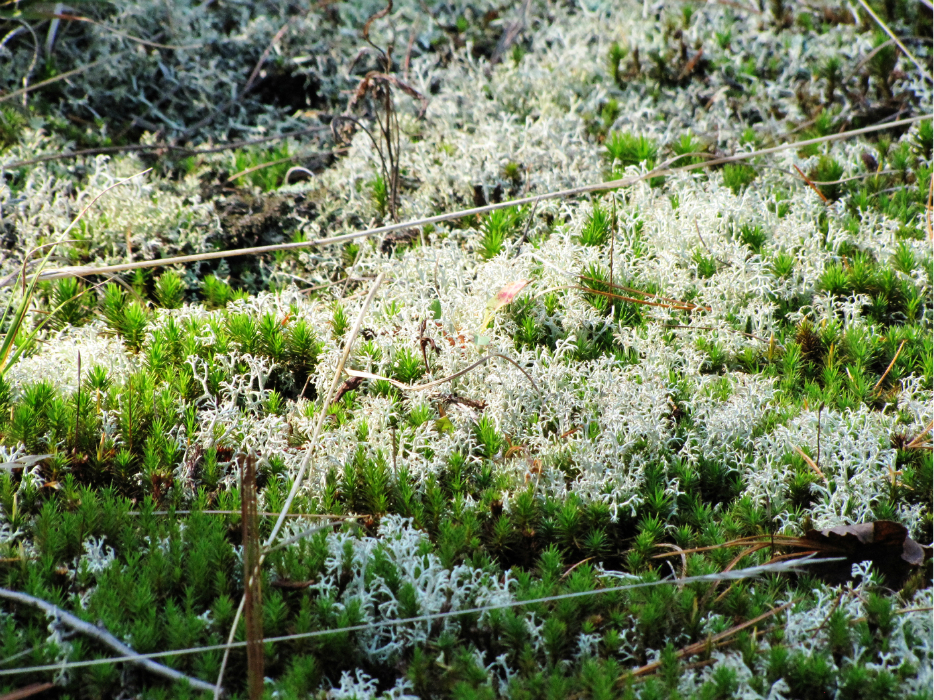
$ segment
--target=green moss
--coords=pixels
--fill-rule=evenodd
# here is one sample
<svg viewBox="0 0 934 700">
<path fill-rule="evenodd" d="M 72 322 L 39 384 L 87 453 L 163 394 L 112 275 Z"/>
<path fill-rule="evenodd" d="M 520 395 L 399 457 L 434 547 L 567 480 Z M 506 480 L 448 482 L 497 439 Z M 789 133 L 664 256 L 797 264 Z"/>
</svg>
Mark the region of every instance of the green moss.
<svg viewBox="0 0 934 700">
<path fill-rule="evenodd" d="M 757 175 L 756 170 L 750 165 L 743 163 L 731 163 L 724 166 L 722 173 L 724 185 L 732 190 L 737 195 L 744 189 L 754 181 Z"/>
<path fill-rule="evenodd" d="M 479 245 L 479 251 L 482 258 L 488 260 L 497 256 L 502 250 L 504 244 L 511 234 L 516 230 L 523 215 L 523 209 L 516 207 L 509 207 L 493 211 L 486 217 L 481 225 L 481 239 Z"/>
</svg>

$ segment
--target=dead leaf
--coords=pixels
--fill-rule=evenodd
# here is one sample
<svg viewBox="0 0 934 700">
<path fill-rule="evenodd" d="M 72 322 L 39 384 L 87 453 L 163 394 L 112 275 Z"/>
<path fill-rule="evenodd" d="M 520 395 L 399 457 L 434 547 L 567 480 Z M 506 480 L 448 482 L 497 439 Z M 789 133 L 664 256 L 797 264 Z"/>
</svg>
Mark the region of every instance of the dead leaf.
<svg viewBox="0 0 934 700">
<path fill-rule="evenodd" d="M 882 520 L 873 522 L 808 531 L 804 539 L 813 544 L 814 549 L 826 554 L 834 554 L 846 557 L 844 561 L 824 565 L 821 571 L 813 571 L 828 582 L 843 582 L 850 578 L 852 564 L 864 561 L 872 561 L 876 569 L 883 575 L 890 586 L 897 587 L 911 573 L 911 569 L 922 565 L 925 558 L 924 548 L 909 536 L 907 528 L 896 522 Z"/>
<path fill-rule="evenodd" d="M 363 378 L 354 376 L 352 376 L 343 382 L 336 392 L 332 401 L 332 405 L 340 401 L 345 394 L 350 391 L 356 391 L 363 382 Z"/>
</svg>

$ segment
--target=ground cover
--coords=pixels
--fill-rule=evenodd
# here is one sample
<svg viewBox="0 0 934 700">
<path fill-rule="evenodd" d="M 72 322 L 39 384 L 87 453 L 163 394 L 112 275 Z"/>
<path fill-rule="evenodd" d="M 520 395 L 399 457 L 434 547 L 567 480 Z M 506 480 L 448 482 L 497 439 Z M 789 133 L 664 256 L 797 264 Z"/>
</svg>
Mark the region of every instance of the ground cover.
<svg viewBox="0 0 934 700">
<path fill-rule="evenodd" d="M 930 698 L 933 672 L 930 548 L 932 540 L 932 240 L 931 12 L 923 2 L 833 5 L 521 3 L 163 3 L 136 0 L 121 5 L 0 4 L 0 233 L 4 343 L 0 347 L 0 690 L 58 697 L 200 697 L 219 680 L 230 697 Z M 99 630 L 162 668 L 112 661 L 120 652 Z M 511 200 L 610 182 L 585 192 L 509 206 Z M 442 221 L 407 223 L 472 207 L 483 211 Z M 291 244 L 262 254 L 228 255 L 242 248 Z M 49 271 L 89 267 L 98 273 L 55 277 Z M 397 223 L 382 234 L 326 240 Z M 843 562 L 802 565 L 809 552 Z"/>
</svg>

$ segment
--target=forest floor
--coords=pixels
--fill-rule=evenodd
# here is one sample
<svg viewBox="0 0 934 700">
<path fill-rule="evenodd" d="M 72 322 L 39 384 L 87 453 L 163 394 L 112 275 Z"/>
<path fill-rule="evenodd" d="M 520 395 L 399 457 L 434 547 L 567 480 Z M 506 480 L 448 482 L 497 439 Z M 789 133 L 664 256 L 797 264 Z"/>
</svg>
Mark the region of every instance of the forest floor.
<svg viewBox="0 0 934 700">
<path fill-rule="evenodd" d="M 932 14 L 927 0 L 665 3 L 462 0 L 322 2 L 237 0 L 58 4 L 23 0 L 0 4 L 0 463 L 0 698 L 196 698 L 218 688 L 232 698 L 350 698 L 931 699 L 934 674 L 931 574 L 934 273 L 932 266 Z"/>
</svg>

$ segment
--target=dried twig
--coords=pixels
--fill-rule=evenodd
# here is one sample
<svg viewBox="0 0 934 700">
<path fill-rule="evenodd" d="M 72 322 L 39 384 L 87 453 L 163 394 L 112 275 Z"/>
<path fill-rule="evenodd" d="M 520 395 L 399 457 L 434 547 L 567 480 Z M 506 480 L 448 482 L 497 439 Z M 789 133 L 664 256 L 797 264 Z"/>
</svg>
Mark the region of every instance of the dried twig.
<svg viewBox="0 0 934 700">
<path fill-rule="evenodd" d="M 916 449 L 924 446 L 929 439 L 928 433 L 934 428 L 934 421 L 930 421 L 923 431 L 914 438 L 906 445 L 905 449 Z"/>
<path fill-rule="evenodd" d="M 710 311 L 709 307 L 701 307 L 692 304 L 676 303 L 654 302 L 612 293 L 578 285 L 567 285 L 562 288 L 574 289 L 610 298 L 637 304 L 656 307 L 692 311 L 700 308 Z M 600 281 L 604 284 L 608 283 Z M 548 291 L 555 291 L 553 289 Z"/>
<path fill-rule="evenodd" d="M 840 561 L 838 557 L 824 558 L 803 558 L 796 561 L 774 563 L 726 572 L 694 576 L 683 579 L 661 579 L 616 586 L 576 591 L 537 598 L 501 602 L 470 608 L 447 610 L 404 618 L 389 619 L 332 629 L 320 629 L 265 639 L 268 644 L 279 642 L 326 637 L 338 632 L 345 633 L 395 627 L 418 622 L 449 619 L 501 609 L 513 609 L 543 603 L 548 603 L 631 590 L 675 584 L 680 585 L 716 581 L 755 578 L 763 575 L 796 571 L 802 567 Z M 135 655 L 128 657 L 104 658 L 12 669 L 0 669 L 0 677 L 18 674 L 60 670 L 64 668 L 79 668 L 130 660 L 159 658 L 245 647 L 246 642 L 228 642 L 219 644 Z"/>
<path fill-rule="evenodd" d="M 108 62 L 113 61 L 129 51 L 124 51 L 113 54 L 94 62 L 79 67 L 56 76 L 0 96 L 0 103 L 13 99 L 19 96 L 53 83 L 64 80 Z"/>
<path fill-rule="evenodd" d="M 792 445 L 793 448 L 798 454 L 815 473 L 826 483 L 827 479 L 823 472 L 820 469 L 813 459 L 797 446 Z"/>
<path fill-rule="evenodd" d="M 149 512 L 150 515 L 189 515 L 197 513 L 208 515 L 241 515 L 241 510 L 159 510 Z M 321 519 L 332 519 L 336 520 L 345 519 L 351 520 L 360 517 L 370 517 L 363 515 L 357 515 L 349 516 L 334 514 L 296 513 L 287 513 L 285 517 Z M 260 517 L 278 517 L 281 513 L 264 511 L 256 513 Z M 141 515 L 143 511 L 127 511 L 125 515 L 137 516 Z M 41 455 L 41 457 L 49 457 L 54 455 Z"/>
<path fill-rule="evenodd" d="M 393 379 L 370 373 L 349 369 L 345 370 L 350 376 L 377 381 L 386 381 L 404 391 L 420 391 L 434 387 L 460 377 L 494 357 L 498 357 L 507 360 L 521 371 L 539 394 L 542 395 L 541 390 L 529 374 L 517 363 L 508 356 L 493 352 L 476 361 L 467 367 L 449 376 L 427 383 L 419 385 L 408 385 Z"/>
<path fill-rule="evenodd" d="M 52 161 L 85 156 L 131 152 L 168 151 L 176 152 L 179 157 L 216 153 L 248 146 L 260 144 L 327 130 L 331 127 L 324 125 L 313 127 L 255 139 L 237 141 L 217 146 L 202 148 L 189 148 L 166 143 L 146 144 L 134 144 L 123 146 L 100 147 L 47 155 L 27 160 L 14 162 L 0 165 L 1 169 L 12 169 Z"/>
<path fill-rule="evenodd" d="M 707 311 L 711 311 L 711 307 L 702 306 L 672 298 L 667 297 L 656 294 L 643 291 L 638 289 L 591 277 L 584 275 L 571 275 L 583 280 L 607 285 L 614 289 L 617 289 L 659 300 L 674 305 L 678 305 L 686 307 L 690 309 L 702 309 Z"/>
<path fill-rule="evenodd" d="M 797 165 L 793 166 L 802 179 L 816 192 L 823 202 L 824 204 L 829 206 L 831 203 L 827 197 L 823 193 L 816 185 L 813 181 L 806 176 Z"/>
<path fill-rule="evenodd" d="M 781 612 L 792 606 L 798 601 L 790 601 L 750 620 L 735 626 L 716 635 L 709 637 L 703 641 L 686 646 L 676 653 L 678 659 L 702 653 L 708 646 L 732 636 L 739 632 Z M 645 665 L 624 675 L 620 680 L 624 679 L 628 676 L 636 677 L 651 673 L 659 669 L 662 664 L 660 660 Z"/>
<path fill-rule="evenodd" d="M 264 664 L 263 633 L 263 614 L 261 580 L 260 535 L 258 526 L 257 507 L 256 461 L 255 454 L 251 453 L 243 461 L 241 480 L 241 515 L 243 558 L 244 598 L 244 616 L 246 627 L 248 693 L 250 700 L 260 700 L 263 694 Z"/>
<path fill-rule="evenodd" d="M 0 700 L 24 700 L 29 697 L 42 693 L 55 687 L 54 683 L 45 682 L 47 683 L 34 683 L 19 689 L 0 696 Z"/>
<path fill-rule="evenodd" d="M 212 691 L 214 686 L 196 678 L 191 677 L 149 659 L 135 657 L 137 653 L 106 630 L 84 621 L 59 607 L 33 596 L 4 588 L 0 588 L 0 598 L 2 598 L 38 608 L 56 620 L 79 632 L 95 639 L 123 656 L 133 657 L 129 661 L 153 673 L 175 681 L 186 681 L 194 688 L 205 691 Z"/>
<path fill-rule="evenodd" d="M 39 15 L 52 20 L 62 20 L 92 24 L 106 31 L 126 39 L 135 43 L 153 48 L 159 48 L 169 50 L 189 50 L 201 48 L 205 46 L 204 42 L 187 45 L 169 45 L 151 41 L 134 36 L 103 23 L 84 16 L 78 15 L 55 13 L 44 13 L 40 12 Z"/>
<path fill-rule="evenodd" d="M 500 62 L 502 58 L 516 40 L 521 34 L 525 28 L 528 13 L 530 8 L 531 0 L 525 0 L 521 9 L 519 18 L 508 27 L 500 38 L 490 59 L 490 64 L 494 65 Z"/>
<path fill-rule="evenodd" d="M 900 344 L 894 356 L 884 372 L 874 386 L 872 392 L 877 391 L 886 377 L 889 373 L 894 365 L 908 339 L 903 339 Z"/>
</svg>

